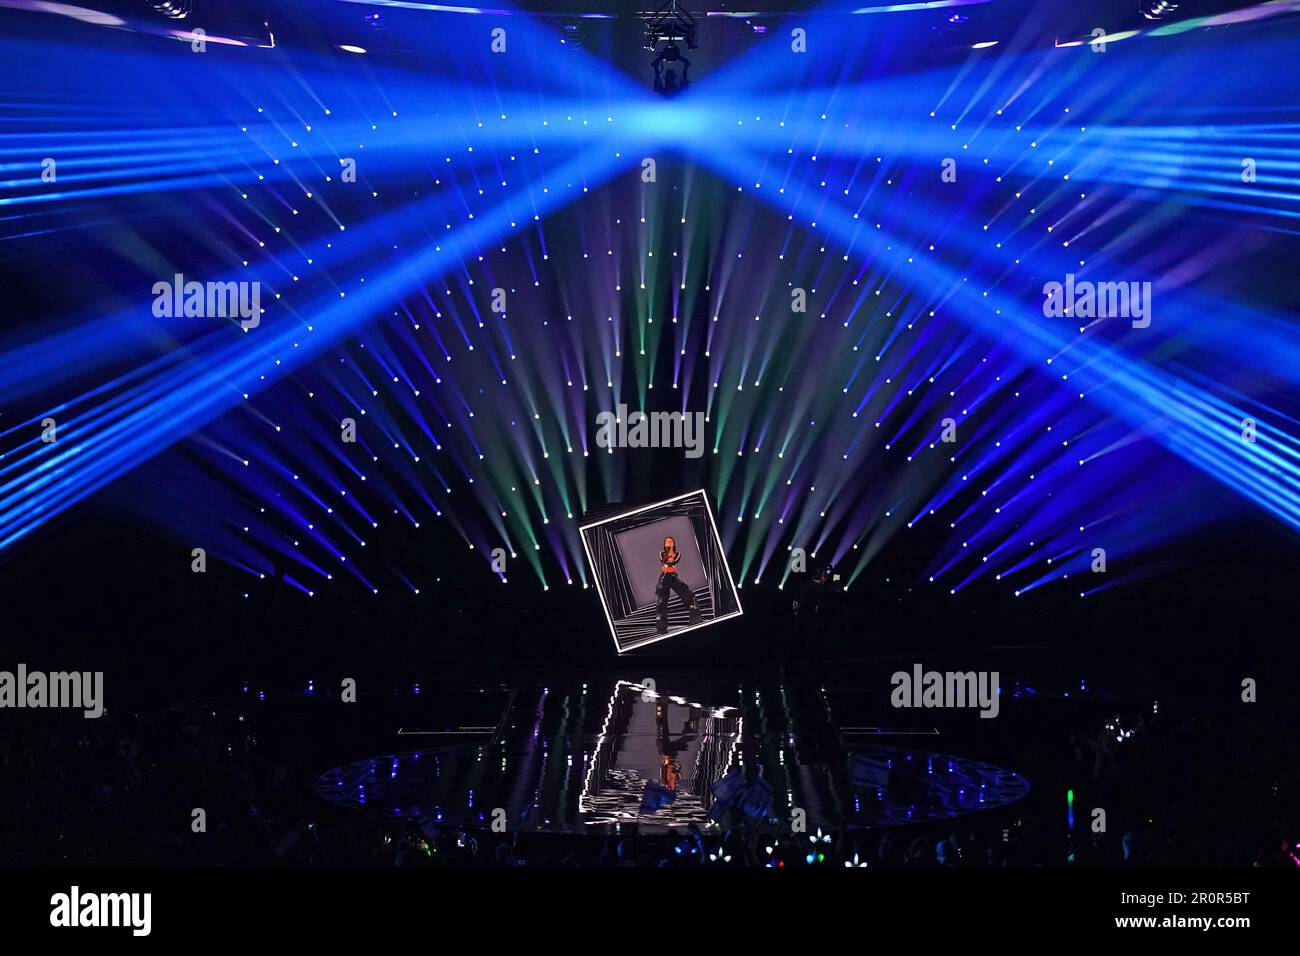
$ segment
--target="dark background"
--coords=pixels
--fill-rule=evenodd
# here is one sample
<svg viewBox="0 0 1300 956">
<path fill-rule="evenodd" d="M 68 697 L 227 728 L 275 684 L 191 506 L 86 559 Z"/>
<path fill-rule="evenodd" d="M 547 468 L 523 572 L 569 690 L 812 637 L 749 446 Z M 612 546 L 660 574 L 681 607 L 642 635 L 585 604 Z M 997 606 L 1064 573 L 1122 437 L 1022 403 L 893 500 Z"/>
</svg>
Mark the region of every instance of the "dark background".
<svg viewBox="0 0 1300 956">
<path fill-rule="evenodd" d="M 376 597 L 323 588 L 314 600 L 274 581 L 247 593 L 249 579 L 212 559 L 205 575 L 190 573 L 190 547 L 123 519 L 110 496 L 96 499 L 0 556 L 4 667 L 105 669 L 111 693 L 145 701 L 216 692 L 252 677 L 295 679 L 305 671 L 458 673 L 487 682 L 542 662 L 549 668 L 606 672 L 618 669 L 595 590 L 553 585 L 548 593 L 523 575 L 503 586 L 483 561 L 466 562 L 461 545 L 437 529 L 416 542 L 393 527 L 377 529 L 371 546 L 433 568 L 440 581 L 415 595 L 390 587 Z M 1236 510 L 1235 502 L 1221 521 L 1161 565 L 1147 563 L 1148 578 L 1079 601 L 1071 588 L 1045 588 L 1018 599 L 990 582 L 978 582 L 955 596 L 913 588 L 943 537 L 923 525 L 893 538 L 844 600 L 844 624 L 823 641 L 817 656 L 830 661 L 862 661 L 895 655 L 961 654 L 987 648 L 1016 648 L 1044 655 L 1082 655 L 1097 668 L 1171 684 L 1188 692 L 1222 680 L 1225 667 L 1282 682 L 1296 671 L 1296 613 L 1300 608 L 1296 536 L 1259 512 Z M 1000 37 L 1029 43 L 1052 35 L 1087 34 L 1096 24 L 1119 30 L 1142 23 L 1132 0 L 1100 3 L 999 3 L 884 17 L 899 36 L 899 54 L 921 64 L 963 57 L 973 41 Z M 429 52 L 403 45 L 404 12 L 340 3 L 297 4 L 284 1 L 215 3 L 196 0 L 196 15 L 215 33 L 252 37 L 273 22 L 279 43 L 313 46 L 365 42 L 377 56 L 417 61 Z M 784 660 L 794 620 L 789 605 L 802 578 L 794 576 L 783 591 L 771 583 L 741 588 L 744 616 L 647 649 L 635 661 L 705 673 L 771 669 Z M 108 291 L 61 282 L 68 260 L 85 250 L 75 235 L 64 234 L 36 244 L 6 246 L 0 277 L 10 307 L 0 318 L 5 328 L 39 325 Z M 536 0 L 525 5 L 558 28 L 576 23 L 585 48 L 649 81 L 649 55 L 640 49 L 640 22 L 627 14 L 613 20 L 548 19 L 556 11 L 630 13 L 639 5 Z M 704 18 L 698 76 L 767 36 L 754 31 L 804 3 L 758 0 L 743 5 L 770 18 Z M 636 489 L 640 503 L 679 494 L 683 488 L 680 452 L 642 449 Z M 1256 263 L 1260 300 L 1295 301 L 1295 271 L 1280 257 Z M 66 21 L 59 28 L 105 43 L 139 43 L 139 37 Z M 49 18 L 14 14 L 5 23 L 17 34 L 49 28 Z M 146 16 L 146 3 L 105 0 L 97 8 Z M 1236 4 L 1206 2 L 1179 15 L 1227 10 Z M 480 29 L 480 17 L 449 20 L 452 31 Z M 375 28 L 362 19 L 377 11 L 386 22 Z M 858 17 L 874 30 L 884 27 L 881 17 Z M 952 11 L 968 18 L 955 26 L 945 21 Z M 696 9 L 726 10 L 726 3 Z"/>
</svg>

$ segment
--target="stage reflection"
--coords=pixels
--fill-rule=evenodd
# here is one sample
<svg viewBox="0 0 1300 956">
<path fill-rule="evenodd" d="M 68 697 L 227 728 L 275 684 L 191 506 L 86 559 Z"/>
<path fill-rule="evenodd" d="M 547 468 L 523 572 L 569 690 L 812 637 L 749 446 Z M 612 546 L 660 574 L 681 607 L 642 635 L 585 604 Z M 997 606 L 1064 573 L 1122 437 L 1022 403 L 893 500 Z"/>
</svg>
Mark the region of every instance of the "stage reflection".
<svg viewBox="0 0 1300 956">
<path fill-rule="evenodd" d="M 479 742 L 414 750 L 363 759 L 327 771 L 315 785 L 324 798 L 345 805 L 376 808 L 401 817 L 514 831 L 621 832 L 633 826 L 646 833 L 696 826 L 702 830 L 739 825 L 822 828 L 887 826 L 960 815 L 1011 803 L 1028 793 L 1029 783 L 1017 773 L 970 759 L 908 747 L 856 742 L 862 735 L 840 732 L 826 713 L 813 720 L 805 719 L 783 699 L 768 707 L 757 692 L 741 689 L 737 705 L 712 705 L 663 692 L 647 682 L 616 681 L 600 694 L 592 687 L 561 695 L 540 687 L 511 692 L 498 725 Z"/>
</svg>

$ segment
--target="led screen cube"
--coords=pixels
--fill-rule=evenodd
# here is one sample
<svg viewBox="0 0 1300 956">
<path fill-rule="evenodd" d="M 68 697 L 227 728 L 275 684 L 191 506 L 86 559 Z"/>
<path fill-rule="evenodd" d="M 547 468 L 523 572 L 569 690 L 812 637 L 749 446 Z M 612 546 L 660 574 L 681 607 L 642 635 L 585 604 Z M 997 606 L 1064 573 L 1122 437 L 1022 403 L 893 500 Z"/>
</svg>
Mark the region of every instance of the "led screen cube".
<svg viewBox="0 0 1300 956">
<path fill-rule="evenodd" d="M 742 614 L 742 610 L 707 496 L 702 490 L 623 512 L 579 528 L 614 642 L 619 654 Z M 659 556 L 665 537 L 673 537 L 680 557 L 676 576 L 694 598 L 697 611 L 695 619 L 678 592 L 668 591 L 667 628 L 662 634 L 657 623 L 659 596 L 657 589 L 661 570 Z"/>
</svg>

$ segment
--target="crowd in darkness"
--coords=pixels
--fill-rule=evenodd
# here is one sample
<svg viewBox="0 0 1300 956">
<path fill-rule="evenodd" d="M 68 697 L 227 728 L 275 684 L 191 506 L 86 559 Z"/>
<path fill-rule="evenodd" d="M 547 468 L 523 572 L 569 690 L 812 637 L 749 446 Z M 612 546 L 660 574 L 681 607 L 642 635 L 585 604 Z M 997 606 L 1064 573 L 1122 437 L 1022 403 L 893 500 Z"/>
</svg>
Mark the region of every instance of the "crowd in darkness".
<svg viewBox="0 0 1300 956">
<path fill-rule="evenodd" d="M 1069 827 L 1064 801 L 1040 800 L 941 822 L 880 830 L 795 835 L 758 827 L 605 838 L 533 833 L 499 834 L 387 817 L 375 808 L 358 811 L 332 805 L 313 795 L 310 776 L 295 771 L 260 743 L 257 730 L 235 710 L 192 707 L 149 714 L 109 713 L 97 720 L 46 712 L 12 713 L 0 728 L 0 865 L 83 864 L 473 866 L 1018 866 L 1183 864 L 1300 865 L 1300 764 L 1276 751 L 1283 742 L 1297 739 L 1296 718 L 1263 712 L 1192 716 L 1162 715 L 1135 722 L 1123 738 L 1112 728 L 1060 734 L 1062 759 L 1081 780 L 1074 824 Z M 1107 808 L 1106 832 L 1093 832 L 1090 808 Z"/>
</svg>

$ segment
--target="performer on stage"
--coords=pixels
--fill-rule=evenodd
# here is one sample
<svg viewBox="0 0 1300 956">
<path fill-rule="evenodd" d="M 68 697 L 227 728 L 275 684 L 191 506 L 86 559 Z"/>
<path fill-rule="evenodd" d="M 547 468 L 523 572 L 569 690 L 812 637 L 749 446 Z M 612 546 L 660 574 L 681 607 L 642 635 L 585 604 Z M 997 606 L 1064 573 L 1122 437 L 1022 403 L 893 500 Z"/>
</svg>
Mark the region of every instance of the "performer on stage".
<svg viewBox="0 0 1300 956">
<path fill-rule="evenodd" d="M 694 709 L 689 710 L 680 735 L 674 738 L 669 725 L 669 711 L 666 704 L 660 702 L 656 708 L 656 720 L 658 744 L 661 756 L 660 776 L 662 785 L 671 790 L 678 791 L 683 771 L 678 756 L 686 751 L 698 734 L 698 715 Z"/>
<path fill-rule="evenodd" d="M 670 591 L 675 592 L 690 612 L 690 620 L 692 624 L 699 623 L 700 617 L 698 607 L 691 589 L 681 582 L 677 573 L 677 565 L 680 559 L 680 555 L 676 548 L 674 539 L 669 535 L 664 541 L 664 545 L 659 557 L 661 567 L 661 571 L 656 590 L 658 598 L 657 621 L 657 629 L 660 634 L 666 633 L 668 624 L 667 611 Z"/>
</svg>

